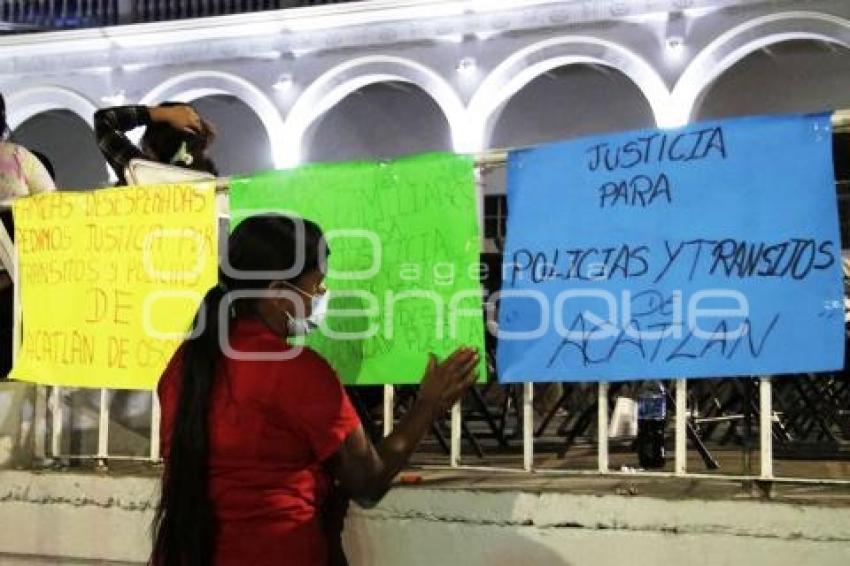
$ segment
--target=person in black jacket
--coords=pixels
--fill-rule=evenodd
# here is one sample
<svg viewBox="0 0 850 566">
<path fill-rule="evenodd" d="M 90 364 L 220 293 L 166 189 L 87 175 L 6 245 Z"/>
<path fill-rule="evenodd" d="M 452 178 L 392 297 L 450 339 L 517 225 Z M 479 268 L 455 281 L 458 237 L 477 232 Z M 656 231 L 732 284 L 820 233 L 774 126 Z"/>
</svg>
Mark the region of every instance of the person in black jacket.
<svg viewBox="0 0 850 566">
<path fill-rule="evenodd" d="M 98 146 L 119 179 L 119 185 L 126 185 L 124 171 L 132 159 L 145 159 L 165 164 L 174 165 L 218 175 L 217 168 L 208 155 L 208 151 L 215 138 L 214 128 L 208 122 L 202 119 L 190 104 L 168 102 L 154 107 L 137 105 L 107 108 L 97 111 L 94 116 L 95 132 Z M 127 137 L 126 132 L 142 126 L 147 127 L 138 147 Z"/>
</svg>

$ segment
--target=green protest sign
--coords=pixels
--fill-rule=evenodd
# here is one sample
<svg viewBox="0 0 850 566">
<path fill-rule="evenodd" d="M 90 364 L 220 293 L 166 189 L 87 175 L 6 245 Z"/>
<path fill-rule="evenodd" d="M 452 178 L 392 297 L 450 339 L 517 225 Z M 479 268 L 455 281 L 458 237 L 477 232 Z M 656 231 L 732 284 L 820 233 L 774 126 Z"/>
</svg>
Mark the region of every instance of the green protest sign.
<svg viewBox="0 0 850 566">
<path fill-rule="evenodd" d="M 473 346 L 483 353 L 483 316 L 479 276 L 480 246 L 472 159 L 450 154 L 428 154 L 387 162 L 360 162 L 310 165 L 293 170 L 270 172 L 232 180 L 230 199 L 233 228 L 247 216 L 273 211 L 297 215 L 320 224 L 331 247 L 327 285 L 330 295 L 328 316 L 322 326 L 307 337 L 307 344 L 325 356 L 347 384 L 411 384 L 420 381 L 430 351 L 442 358 L 461 345 Z"/>
</svg>

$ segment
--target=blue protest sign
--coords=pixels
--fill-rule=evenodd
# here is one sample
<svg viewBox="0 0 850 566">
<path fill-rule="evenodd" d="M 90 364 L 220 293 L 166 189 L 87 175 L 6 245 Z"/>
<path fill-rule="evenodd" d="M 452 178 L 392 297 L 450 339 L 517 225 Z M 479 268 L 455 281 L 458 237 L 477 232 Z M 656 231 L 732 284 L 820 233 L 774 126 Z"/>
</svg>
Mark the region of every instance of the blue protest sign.
<svg viewBox="0 0 850 566">
<path fill-rule="evenodd" d="M 831 149 L 830 116 L 822 115 L 745 118 L 695 124 L 676 130 L 649 130 L 580 139 L 510 153 L 508 167 L 508 225 L 499 313 L 498 369 L 501 381 L 577 381 L 776 374 L 838 369 L 843 363 L 844 333 L 839 228 Z"/>
</svg>

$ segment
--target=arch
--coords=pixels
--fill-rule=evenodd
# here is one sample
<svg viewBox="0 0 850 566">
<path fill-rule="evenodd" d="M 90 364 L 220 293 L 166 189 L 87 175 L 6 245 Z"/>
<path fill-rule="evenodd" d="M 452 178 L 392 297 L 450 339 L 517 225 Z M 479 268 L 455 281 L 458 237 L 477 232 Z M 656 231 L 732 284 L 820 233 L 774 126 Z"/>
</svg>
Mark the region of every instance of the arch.
<svg viewBox="0 0 850 566">
<path fill-rule="evenodd" d="M 151 105 L 168 100 L 188 102 L 210 95 L 227 95 L 235 97 L 246 104 L 257 114 L 267 133 L 271 147 L 272 161 L 276 167 L 282 167 L 285 161 L 283 127 L 283 121 L 277 108 L 270 98 L 254 84 L 243 78 L 232 74 L 216 71 L 194 71 L 172 77 L 155 87 L 141 99 L 140 104 Z"/>
<path fill-rule="evenodd" d="M 549 39 L 528 46 L 514 53 L 492 70 L 479 87 L 470 101 L 469 108 L 471 126 L 476 135 L 475 143 L 480 149 L 486 145 L 499 112 L 511 97 L 534 79 L 555 68 L 573 64 L 596 64 L 612 68 L 626 75 L 642 92 L 652 109 L 656 122 L 660 126 L 666 126 L 670 124 L 669 107 L 670 92 L 662 78 L 644 58 L 623 46 L 607 40 L 582 36 L 569 36 Z"/>
<path fill-rule="evenodd" d="M 89 124 L 73 111 L 66 109 L 51 109 L 32 116 L 17 126 L 14 133 L 14 141 L 33 151 L 38 151 L 48 158 L 52 166 L 54 179 L 58 188 L 91 189 L 101 187 L 112 181 L 109 176 L 112 170 L 107 163 Z"/>
<path fill-rule="evenodd" d="M 218 136 L 214 145 L 210 148 L 209 155 L 222 175 L 243 174 L 274 169 L 276 164 L 272 160 L 272 148 L 263 124 L 254 110 L 241 100 L 231 95 L 216 95 L 196 99 L 193 103 L 201 114 L 214 123 L 218 131 L 225 132 L 224 136 Z"/>
<path fill-rule="evenodd" d="M 98 106 L 88 98 L 73 90 L 57 86 L 37 86 L 14 92 L 6 96 L 7 120 L 9 127 L 12 131 L 31 118 L 39 114 L 53 110 L 68 110 L 83 120 L 90 129 L 94 130 L 94 114 L 98 110 Z M 104 164 L 108 180 L 113 183 L 117 178 L 109 165 Z"/>
<path fill-rule="evenodd" d="M 836 16 L 821 13 L 796 11 L 772 14 L 753 19 L 737 26 L 720 35 L 702 50 L 690 63 L 677 82 L 672 92 L 671 106 L 675 125 L 685 124 L 690 120 L 701 99 L 715 80 L 733 65 L 755 51 L 770 45 L 791 40 L 819 40 L 850 48 L 850 21 Z"/>
<path fill-rule="evenodd" d="M 295 166 L 301 161 L 302 153 L 301 149 L 311 125 L 322 115 L 348 95 L 370 84 L 393 81 L 410 83 L 420 88 L 433 98 L 444 114 L 449 124 L 454 150 L 461 153 L 474 151 L 478 149 L 471 142 L 466 109 L 454 88 L 442 77 L 430 68 L 411 60 L 392 56 L 369 56 L 355 59 L 339 65 L 325 72 L 306 88 L 294 104 L 284 124 L 285 156 L 287 166 Z"/>
<path fill-rule="evenodd" d="M 98 108 L 93 102 L 84 96 L 72 90 L 63 87 L 53 86 L 39 86 L 16 91 L 6 96 L 7 110 L 7 119 L 10 129 L 14 130 L 24 122 L 38 114 L 52 110 L 69 110 L 81 118 L 93 129 L 93 122 L 94 114 Z"/>
</svg>

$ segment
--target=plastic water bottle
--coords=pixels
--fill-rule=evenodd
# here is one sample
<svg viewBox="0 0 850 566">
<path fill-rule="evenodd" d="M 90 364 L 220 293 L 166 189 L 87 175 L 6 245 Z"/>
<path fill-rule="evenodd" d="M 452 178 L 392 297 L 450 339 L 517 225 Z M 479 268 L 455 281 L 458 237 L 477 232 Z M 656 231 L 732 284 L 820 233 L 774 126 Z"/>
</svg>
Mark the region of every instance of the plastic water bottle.
<svg viewBox="0 0 850 566">
<path fill-rule="evenodd" d="M 638 414 L 636 448 L 640 465 L 643 469 L 662 468 L 665 464 L 665 458 L 664 435 L 666 426 L 667 410 L 666 392 L 662 382 L 652 381 L 644 385 L 639 394 L 638 401 Z"/>
</svg>

